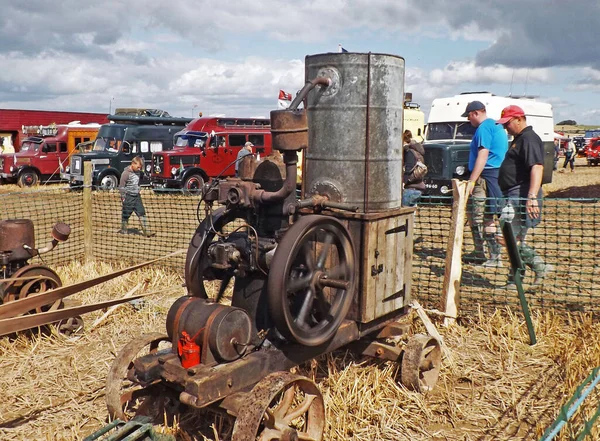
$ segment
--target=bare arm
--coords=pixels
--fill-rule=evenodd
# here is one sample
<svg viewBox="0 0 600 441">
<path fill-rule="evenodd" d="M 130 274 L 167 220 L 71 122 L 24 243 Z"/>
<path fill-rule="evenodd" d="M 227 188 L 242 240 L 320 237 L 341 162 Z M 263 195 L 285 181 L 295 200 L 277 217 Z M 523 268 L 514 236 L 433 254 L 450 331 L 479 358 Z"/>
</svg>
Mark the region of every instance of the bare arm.
<svg viewBox="0 0 600 441">
<path fill-rule="evenodd" d="M 543 165 L 537 164 L 532 166 L 530 174 L 530 185 L 528 193 L 528 198 L 526 204 L 526 209 L 529 215 L 533 218 L 539 218 L 540 214 L 539 205 L 537 200 L 537 196 L 540 189 L 542 180 L 543 172 Z"/>
<path fill-rule="evenodd" d="M 472 169 L 469 181 L 473 181 L 473 185 L 478 180 L 481 174 L 485 167 L 489 154 L 489 150 L 482 146 L 478 151 L 478 153 L 473 170 Z M 470 194 L 472 193 L 473 187 L 472 185 L 470 188 Z"/>
</svg>

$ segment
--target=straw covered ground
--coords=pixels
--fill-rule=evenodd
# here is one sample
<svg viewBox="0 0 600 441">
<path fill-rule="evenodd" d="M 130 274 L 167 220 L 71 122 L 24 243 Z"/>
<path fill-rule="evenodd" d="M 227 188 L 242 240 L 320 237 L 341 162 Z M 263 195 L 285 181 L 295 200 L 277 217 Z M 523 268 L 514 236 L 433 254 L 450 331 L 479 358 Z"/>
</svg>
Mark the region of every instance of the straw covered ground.
<svg viewBox="0 0 600 441">
<path fill-rule="evenodd" d="M 560 408 L 593 367 L 600 365 L 600 343 L 594 337 L 600 326 L 585 316 L 560 317 L 551 313 L 535 314 L 534 322 L 539 342 L 531 347 L 523 321 L 505 310 L 492 315 L 481 315 L 475 320 L 458 324 L 447 329 L 439 326 L 451 355 L 444 359 L 438 386 L 426 396 L 408 391 L 397 382 L 398 365 L 359 357 L 348 351 L 338 351 L 300 367 L 298 372 L 316 380 L 324 396 L 327 414 L 326 440 L 486 440 L 537 439 L 554 418 Z M 180 274 L 147 268 L 76 295 L 76 300 L 86 303 L 121 296 L 140 283 L 144 292 L 154 292 L 139 309 L 127 304 L 115 311 L 101 324 L 79 336 L 68 337 L 54 332 L 44 335 L 20 335 L 17 339 L 0 338 L 0 387 L 4 398 L 0 403 L 0 439 L 31 440 L 80 440 L 108 422 L 104 398 L 104 383 L 107 372 L 116 352 L 132 339 L 146 332 L 164 332 L 165 315 L 173 300 L 184 294 Z M 178 433 L 180 440 L 227 439 L 231 424 L 222 417 L 205 413 L 194 416 L 196 426 L 184 432 L 176 427 L 159 428 L 168 433 Z M 66 285 L 113 271 L 113 267 L 100 263 L 74 264 L 57 269 Z M 420 320 L 411 314 L 406 318 L 412 321 L 414 332 L 423 332 Z M 88 328 L 103 312 L 97 312 L 85 315 Z"/>
<path fill-rule="evenodd" d="M 448 328 L 437 324 L 450 354 L 445 357 L 437 386 L 428 394 L 412 393 L 399 384 L 399 365 L 389 362 L 380 362 L 358 356 L 349 351 L 338 351 L 299 367 L 298 372 L 316 381 L 324 397 L 327 415 L 326 440 L 456 440 L 472 441 L 524 439 L 536 441 L 556 417 L 558 412 L 593 368 L 600 365 L 600 341 L 594 337 L 600 325 L 587 315 L 533 309 L 533 321 L 539 343 L 531 347 L 523 318 L 508 310 L 498 310 L 494 314 L 482 313 Z M 173 301 L 184 294 L 182 273 L 160 268 L 147 268 L 126 275 L 72 297 L 83 304 L 120 297 L 139 284 L 139 291 L 152 293 L 140 307 L 124 304 L 91 330 L 91 326 L 103 311 L 84 315 L 87 330 L 82 335 L 66 336 L 53 331 L 42 334 L 21 333 L 17 338 L 0 338 L 0 389 L 4 398 L 0 401 L 0 440 L 81 440 L 107 423 L 104 389 L 106 376 L 115 354 L 131 340 L 147 332 L 164 332 L 166 314 Z M 157 427 L 160 431 L 175 434 L 182 440 L 227 440 L 232 424 L 223 417 L 204 412 L 190 416 L 170 427 Z M 597 197 L 600 183 L 600 171 L 578 159 L 576 173 L 556 174 L 554 183 L 546 187 L 546 193 L 558 197 Z M 89 279 L 119 268 L 102 262 L 86 263 L 74 262 L 67 266 L 55 267 L 65 285 Z M 594 412 L 600 398 L 595 392 L 577 415 L 578 423 L 566 428 L 559 439 L 574 439 L 583 417 Z M 425 332 L 419 317 L 412 313 L 407 316 L 414 332 Z M 591 439 L 600 439 L 597 429 Z"/>
</svg>

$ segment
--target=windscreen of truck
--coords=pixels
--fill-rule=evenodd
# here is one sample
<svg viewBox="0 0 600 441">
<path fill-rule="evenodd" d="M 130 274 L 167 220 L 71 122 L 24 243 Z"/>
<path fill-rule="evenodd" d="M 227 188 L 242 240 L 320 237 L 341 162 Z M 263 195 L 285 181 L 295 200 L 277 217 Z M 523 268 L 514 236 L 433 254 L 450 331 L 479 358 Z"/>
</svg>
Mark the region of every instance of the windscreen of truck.
<svg viewBox="0 0 600 441">
<path fill-rule="evenodd" d="M 33 153 L 38 151 L 42 141 L 40 141 L 26 140 L 22 143 L 20 151 L 22 152 L 26 152 Z"/>
<path fill-rule="evenodd" d="M 205 145 L 208 138 L 208 134 L 204 132 L 195 132 L 189 131 L 182 134 L 175 134 L 174 145 L 177 147 L 194 147 L 203 148 Z"/>
<path fill-rule="evenodd" d="M 112 125 L 103 125 L 99 130 L 94 144 L 93 151 L 102 151 L 117 152 L 122 142 L 125 132 L 125 127 Z"/>
<path fill-rule="evenodd" d="M 475 132 L 476 128 L 472 126 L 469 122 L 440 122 L 438 123 L 428 123 L 427 127 L 426 140 L 471 140 Z"/>
</svg>

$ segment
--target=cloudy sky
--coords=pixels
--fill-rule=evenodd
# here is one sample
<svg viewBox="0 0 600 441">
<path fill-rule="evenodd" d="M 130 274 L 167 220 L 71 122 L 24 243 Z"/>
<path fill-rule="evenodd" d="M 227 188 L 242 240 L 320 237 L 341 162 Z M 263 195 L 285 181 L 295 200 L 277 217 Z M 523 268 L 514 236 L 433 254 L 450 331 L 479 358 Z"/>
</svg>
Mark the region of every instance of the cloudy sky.
<svg viewBox="0 0 600 441">
<path fill-rule="evenodd" d="M 0 108 L 12 108 L 106 112 L 117 107 L 160 107 L 175 116 L 192 116 L 198 113 L 237 116 L 267 116 L 275 106 L 279 89 L 294 93 L 304 85 L 304 59 L 305 55 L 336 51 L 340 43 L 351 52 L 375 52 L 399 55 L 406 59 L 405 88 L 427 113 L 433 99 L 467 91 L 487 91 L 500 95 L 534 95 L 554 105 L 555 121 L 574 119 L 580 124 L 600 124 L 600 48 L 595 30 L 600 11 L 598 0 L 507 0 L 501 1 L 445 0 L 309 0 L 300 1 L 270 0 L 153 0 L 62 0 L 56 3 L 45 0 L 4 1 L 0 21 Z"/>
</svg>

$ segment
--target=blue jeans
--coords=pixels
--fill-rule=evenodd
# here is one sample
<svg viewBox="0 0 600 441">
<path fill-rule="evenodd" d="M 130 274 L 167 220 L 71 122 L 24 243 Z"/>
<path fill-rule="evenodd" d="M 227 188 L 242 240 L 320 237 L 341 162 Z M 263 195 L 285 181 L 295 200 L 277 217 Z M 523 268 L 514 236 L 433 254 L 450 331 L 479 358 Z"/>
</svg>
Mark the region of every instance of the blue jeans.
<svg viewBox="0 0 600 441">
<path fill-rule="evenodd" d="M 401 201 L 402 206 L 407 207 L 415 207 L 420 198 L 422 194 L 422 191 L 413 188 L 403 189 L 402 199 L 402 203 Z"/>
</svg>

